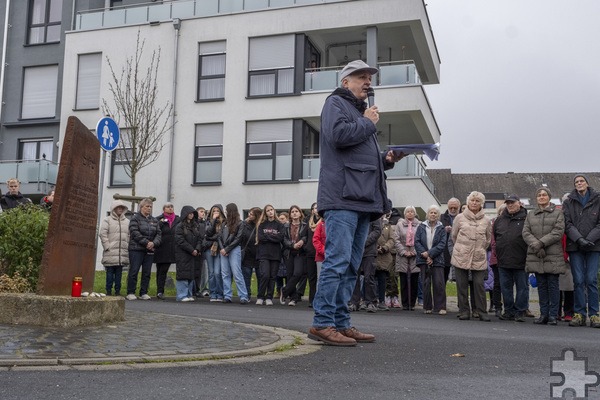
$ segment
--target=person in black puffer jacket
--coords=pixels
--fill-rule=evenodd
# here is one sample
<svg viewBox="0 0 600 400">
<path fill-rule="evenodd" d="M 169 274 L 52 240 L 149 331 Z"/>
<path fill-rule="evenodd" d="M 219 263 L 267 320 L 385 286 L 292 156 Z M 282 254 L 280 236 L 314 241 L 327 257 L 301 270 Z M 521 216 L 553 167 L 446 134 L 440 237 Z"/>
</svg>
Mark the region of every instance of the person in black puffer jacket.
<svg viewBox="0 0 600 400">
<path fill-rule="evenodd" d="M 175 245 L 174 236 L 176 225 L 180 222 L 180 218 L 175 214 L 173 204 L 169 202 L 164 204 L 163 209 L 163 213 L 157 217 L 161 231 L 161 246 L 156 249 L 154 256 L 154 262 L 156 266 L 157 299 L 164 299 L 164 291 L 167 274 L 171 264 L 175 262 Z"/>
<path fill-rule="evenodd" d="M 140 201 L 139 206 L 140 211 L 134 214 L 130 221 L 129 228 L 130 237 L 129 248 L 130 267 L 127 279 L 127 300 L 136 300 L 135 292 L 137 285 L 137 278 L 140 268 L 142 269 L 141 285 L 139 294 L 141 300 L 150 300 L 150 296 L 147 294 L 151 275 L 151 270 L 155 249 L 159 247 L 161 243 L 161 229 L 160 231 L 158 220 L 151 215 L 152 211 L 153 202 L 150 198 L 146 198 Z"/>
<path fill-rule="evenodd" d="M 174 240 L 175 244 L 176 275 L 177 301 L 185 302 L 194 301 L 193 293 L 194 289 L 194 277 L 197 270 L 201 270 L 202 266 L 202 236 L 198 219 L 198 212 L 191 206 L 184 206 L 181 211 L 181 220 L 175 228 Z"/>
</svg>

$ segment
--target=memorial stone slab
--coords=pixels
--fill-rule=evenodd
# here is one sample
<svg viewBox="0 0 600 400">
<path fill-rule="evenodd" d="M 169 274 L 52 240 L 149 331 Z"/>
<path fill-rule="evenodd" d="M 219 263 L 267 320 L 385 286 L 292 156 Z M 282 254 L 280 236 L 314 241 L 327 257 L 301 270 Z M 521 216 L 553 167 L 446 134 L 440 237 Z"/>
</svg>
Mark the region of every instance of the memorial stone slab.
<svg viewBox="0 0 600 400">
<path fill-rule="evenodd" d="M 73 277 L 82 277 L 83 291 L 91 292 L 93 288 L 95 268 L 95 255 L 97 223 L 100 145 L 96 137 L 75 117 L 71 116 L 68 120 L 61 155 L 54 202 L 51 212 L 47 237 L 39 277 L 37 292 L 44 295 L 70 295 Z"/>
</svg>

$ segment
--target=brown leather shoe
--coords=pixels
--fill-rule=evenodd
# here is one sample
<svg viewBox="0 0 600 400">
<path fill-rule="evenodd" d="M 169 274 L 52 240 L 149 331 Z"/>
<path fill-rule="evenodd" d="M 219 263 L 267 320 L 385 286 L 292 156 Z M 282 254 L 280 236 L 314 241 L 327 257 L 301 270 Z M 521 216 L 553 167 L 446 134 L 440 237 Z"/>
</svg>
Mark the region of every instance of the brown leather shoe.
<svg viewBox="0 0 600 400">
<path fill-rule="evenodd" d="M 357 342 L 356 340 L 350 337 L 343 335 L 339 332 L 333 327 L 328 327 L 319 329 L 312 326 L 309 331 L 308 337 L 313 340 L 320 341 L 328 345 L 337 346 L 356 346 Z"/>
<path fill-rule="evenodd" d="M 351 328 L 344 330 L 340 330 L 339 332 L 343 335 L 349 338 L 353 338 L 356 342 L 366 343 L 370 343 L 375 341 L 375 336 L 371 334 L 368 334 L 362 333 L 355 328 L 356 327 L 351 327 Z"/>
</svg>

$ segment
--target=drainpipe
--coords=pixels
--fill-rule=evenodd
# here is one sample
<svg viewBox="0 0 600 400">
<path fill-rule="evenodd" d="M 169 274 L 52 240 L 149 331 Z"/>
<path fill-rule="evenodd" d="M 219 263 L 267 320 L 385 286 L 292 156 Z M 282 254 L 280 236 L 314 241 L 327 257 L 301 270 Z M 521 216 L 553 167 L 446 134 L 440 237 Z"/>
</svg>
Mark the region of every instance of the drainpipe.
<svg viewBox="0 0 600 400">
<path fill-rule="evenodd" d="M 167 201 L 171 201 L 173 199 L 172 192 L 173 163 L 174 145 L 176 117 L 176 101 L 177 81 L 178 51 L 178 42 L 181 25 L 181 20 L 178 18 L 173 19 L 173 24 L 175 31 L 174 43 L 173 72 L 172 95 L 171 129 L 170 140 L 170 147 L 168 165 L 168 170 Z"/>
<path fill-rule="evenodd" d="M 2 120 L 2 112 L 4 104 L 3 99 L 3 90 L 5 78 L 6 59 L 7 47 L 7 40 L 9 25 L 9 18 L 10 6 L 11 0 L 7 0 L 6 7 L 4 28 L 3 43 L 3 47 L 1 63 L 0 68 L 0 124 Z"/>
</svg>

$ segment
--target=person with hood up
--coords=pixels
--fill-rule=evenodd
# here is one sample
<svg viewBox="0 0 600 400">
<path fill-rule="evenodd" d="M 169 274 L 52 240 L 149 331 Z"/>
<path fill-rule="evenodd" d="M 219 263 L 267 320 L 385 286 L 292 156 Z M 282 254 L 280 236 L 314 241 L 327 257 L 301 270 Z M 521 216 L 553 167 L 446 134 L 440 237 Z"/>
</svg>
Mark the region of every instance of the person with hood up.
<svg viewBox="0 0 600 400">
<path fill-rule="evenodd" d="M 202 266 L 202 236 L 198 219 L 198 214 L 194 207 L 186 205 L 182 209 L 180 215 L 182 220 L 175 226 L 175 237 L 176 285 L 177 294 L 176 301 L 187 302 L 194 301 L 194 278 L 196 271 L 201 270 Z"/>
<path fill-rule="evenodd" d="M 106 270 L 106 293 L 109 297 L 112 293 L 113 285 L 114 287 L 114 296 L 120 296 L 121 284 L 123 267 L 129 265 L 129 255 L 128 251 L 129 241 L 129 219 L 126 218 L 125 213 L 128 208 L 124 202 L 120 200 L 114 200 L 111 205 L 111 212 L 109 216 L 105 217 L 100 226 L 99 236 L 103 250 L 101 262 Z"/>
<path fill-rule="evenodd" d="M 169 202 L 163 205 L 163 213 L 157 217 L 161 231 L 161 235 L 162 241 L 161 246 L 156 249 L 154 256 L 154 262 L 156 266 L 157 299 L 164 300 L 165 285 L 168 271 L 172 263 L 175 263 L 175 247 L 174 235 L 176 226 L 180 221 L 180 217 L 175 214 L 174 205 Z"/>
</svg>

